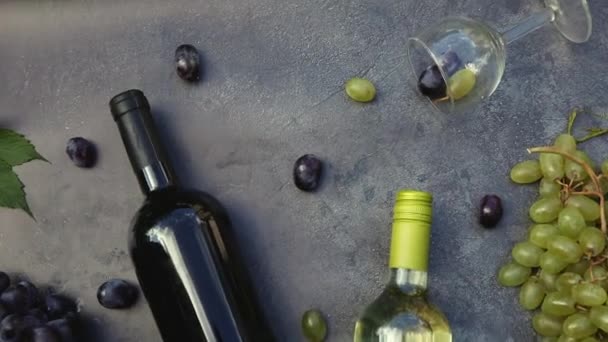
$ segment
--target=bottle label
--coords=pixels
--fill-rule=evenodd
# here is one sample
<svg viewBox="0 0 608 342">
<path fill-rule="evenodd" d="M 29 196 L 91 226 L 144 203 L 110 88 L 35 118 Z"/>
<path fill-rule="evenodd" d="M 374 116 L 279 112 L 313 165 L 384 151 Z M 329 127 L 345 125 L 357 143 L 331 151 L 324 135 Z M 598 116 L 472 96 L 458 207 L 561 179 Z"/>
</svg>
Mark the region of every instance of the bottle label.
<svg viewBox="0 0 608 342">
<path fill-rule="evenodd" d="M 430 239 L 430 233 L 431 225 L 427 223 L 407 220 L 395 220 L 393 223 L 389 267 L 392 268 L 402 268 L 423 271 L 427 271 L 428 267 L 428 262 Z"/>
</svg>

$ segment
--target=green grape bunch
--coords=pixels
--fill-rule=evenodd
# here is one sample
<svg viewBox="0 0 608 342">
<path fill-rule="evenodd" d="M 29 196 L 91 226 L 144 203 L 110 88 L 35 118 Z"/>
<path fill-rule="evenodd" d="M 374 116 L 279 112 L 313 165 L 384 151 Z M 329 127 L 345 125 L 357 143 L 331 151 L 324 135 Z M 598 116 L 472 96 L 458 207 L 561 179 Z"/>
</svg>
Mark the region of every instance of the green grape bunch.
<svg viewBox="0 0 608 342">
<path fill-rule="evenodd" d="M 581 150 L 571 132 L 576 115 L 576 110 L 570 115 L 567 132 L 558 136 L 552 146 L 529 148 L 528 153 L 538 154 L 538 159 L 522 161 L 511 168 L 510 177 L 515 184 L 527 184 L 538 183 L 539 197 L 529 208 L 529 216 L 532 222 L 527 234 L 527 240 L 515 244 L 511 251 L 512 260 L 501 267 L 498 273 L 498 282 L 504 287 L 519 287 L 519 302 L 522 308 L 533 312 L 532 326 L 543 342 L 582 341 L 586 342 L 608 341 L 608 260 L 605 194 L 608 190 L 608 159 L 601 164 L 601 172 L 596 172 L 596 165 L 587 154 Z M 586 141 L 587 137 L 577 142 Z"/>
</svg>

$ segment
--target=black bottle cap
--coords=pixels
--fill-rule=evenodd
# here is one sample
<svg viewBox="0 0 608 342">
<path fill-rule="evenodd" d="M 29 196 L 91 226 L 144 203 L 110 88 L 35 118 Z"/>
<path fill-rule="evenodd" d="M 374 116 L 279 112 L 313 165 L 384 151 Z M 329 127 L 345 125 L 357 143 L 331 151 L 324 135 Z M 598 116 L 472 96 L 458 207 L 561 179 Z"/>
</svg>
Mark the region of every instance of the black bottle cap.
<svg viewBox="0 0 608 342">
<path fill-rule="evenodd" d="M 149 110 L 150 107 L 148 102 L 142 91 L 137 89 L 132 89 L 121 93 L 115 96 L 111 99 L 109 104 L 114 120 L 116 121 L 123 115 L 133 110 L 142 109 Z"/>
</svg>

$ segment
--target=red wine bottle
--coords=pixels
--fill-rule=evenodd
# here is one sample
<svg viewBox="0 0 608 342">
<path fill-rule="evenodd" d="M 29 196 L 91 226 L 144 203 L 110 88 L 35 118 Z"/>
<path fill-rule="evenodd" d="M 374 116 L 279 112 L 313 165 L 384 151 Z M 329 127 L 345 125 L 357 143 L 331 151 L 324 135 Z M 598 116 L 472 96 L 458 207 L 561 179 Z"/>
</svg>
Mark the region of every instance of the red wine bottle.
<svg viewBox="0 0 608 342">
<path fill-rule="evenodd" d="M 183 189 L 177 183 L 176 177 L 158 136 L 146 97 L 140 90 L 129 90 L 113 97 L 110 102 L 111 111 L 119 130 L 133 168 L 146 199 L 133 220 L 129 235 L 129 249 L 138 279 L 164 341 L 169 342 L 256 342 L 275 341 L 257 305 L 248 277 L 240 260 L 231 225 L 227 214 L 218 201 L 206 193 Z"/>
</svg>

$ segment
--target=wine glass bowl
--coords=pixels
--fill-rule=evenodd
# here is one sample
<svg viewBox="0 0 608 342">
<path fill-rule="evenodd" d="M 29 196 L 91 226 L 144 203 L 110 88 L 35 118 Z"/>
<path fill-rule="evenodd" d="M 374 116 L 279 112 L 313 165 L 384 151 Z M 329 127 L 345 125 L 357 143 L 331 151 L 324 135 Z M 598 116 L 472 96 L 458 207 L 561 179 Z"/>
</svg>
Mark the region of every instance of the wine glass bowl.
<svg viewBox="0 0 608 342">
<path fill-rule="evenodd" d="M 408 54 L 414 81 L 421 94 L 429 99 L 438 110 L 444 113 L 457 113 L 471 109 L 495 91 L 503 74 L 505 66 L 505 45 L 500 34 L 482 22 L 463 17 L 448 17 L 436 25 L 416 36 L 409 39 L 408 44 Z M 464 70 L 468 75 L 466 89 L 458 89 L 459 83 L 459 75 L 465 74 Z M 437 78 L 435 91 L 427 89 L 425 85 L 432 78 Z"/>
<path fill-rule="evenodd" d="M 408 39 L 407 52 L 415 85 L 419 92 L 431 102 L 438 111 L 445 113 L 455 113 L 469 111 L 494 92 L 500 82 L 504 72 L 506 56 L 506 45 L 549 23 L 553 25 L 565 38 L 572 42 L 579 43 L 587 41 L 591 33 L 591 17 L 587 0 L 545 0 L 545 9 L 531 15 L 513 27 L 503 32 L 499 32 L 480 21 L 464 17 L 448 17 L 412 38 Z"/>
</svg>

